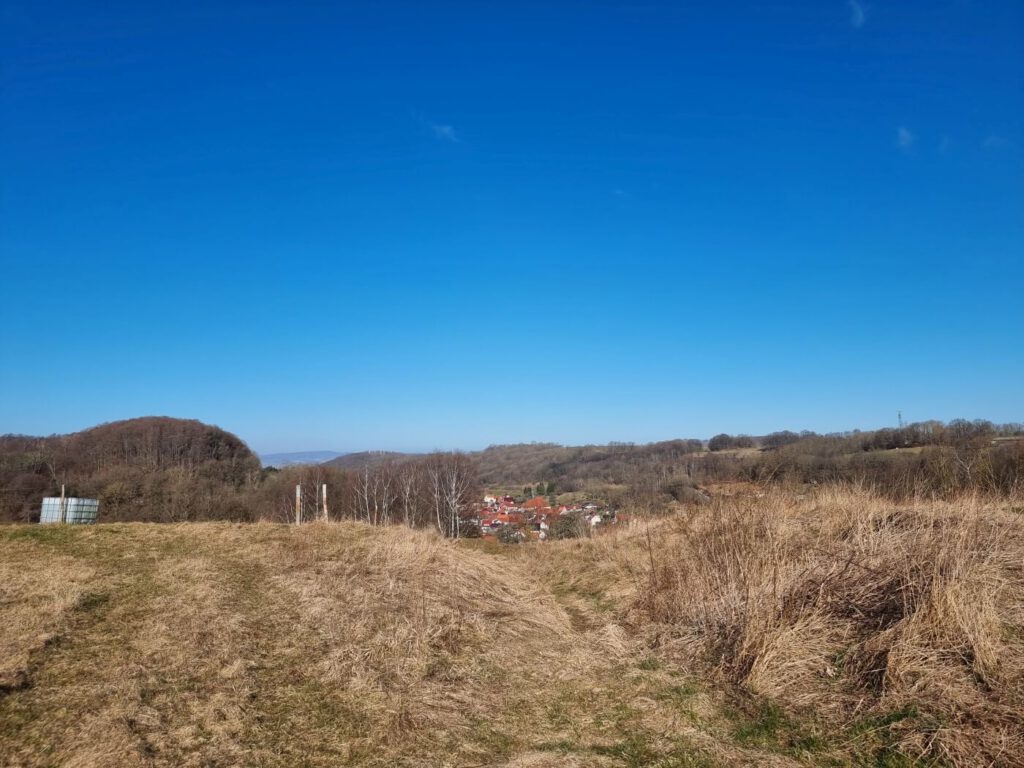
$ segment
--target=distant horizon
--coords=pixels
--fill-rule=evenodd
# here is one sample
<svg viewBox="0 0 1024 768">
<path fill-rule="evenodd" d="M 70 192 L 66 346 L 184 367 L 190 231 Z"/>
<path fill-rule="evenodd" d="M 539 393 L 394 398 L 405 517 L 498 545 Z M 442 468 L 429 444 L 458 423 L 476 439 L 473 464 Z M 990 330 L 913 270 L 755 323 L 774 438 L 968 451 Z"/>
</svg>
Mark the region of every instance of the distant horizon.
<svg viewBox="0 0 1024 768">
<path fill-rule="evenodd" d="M 174 416 L 167 414 L 151 414 L 100 421 L 78 429 L 44 432 L 12 431 L 0 426 L 0 434 L 15 434 L 36 437 L 60 436 L 80 432 L 103 424 L 141 418 L 171 418 L 198 421 L 224 430 L 242 439 L 255 454 L 261 457 L 323 453 L 333 453 L 339 456 L 369 452 L 424 454 L 436 451 L 478 452 L 492 446 L 511 445 L 552 444 L 568 447 L 603 446 L 614 444 L 625 444 L 644 445 L 675 440 L 697 439 L 706 442 L 718 434 L 743 435 L 757 437 L 788 430 L 797 433 L 808 431 L 823 435 L 848 433 L 856 431 L 865 432 L 898 427 L 899 412 L 893 422 L 874 426 L 860 426 L 856 425 L 835 429 L 815 429 L 808 427 L 785 426 L 767 430 L 718 430 L 703 436 L 696 434 L 680 434 L 650 439 L 616 439 L 580 441 L 550 439 L 496 440 L 466 445 L 432 445 L 425 447 L 361 447 L 348 450 L 337 448 L 300 448 L 281 450 L 264 450 L 248 439 L 243 431 L 234 429 L 216 421 L 184 416 Z M 969 421 L 987 421 L 997 425 L 1024 423 L 1024 417 L 996 419 L 979 416 L 955 416 L 948 418 L 919 418 L 910 419 L 903 414 L 903 426 L 932 421 L 947 423 L 956 419 L 965 419 Z"/>
<path fill-rule="evenodd" d="M 853 426 L 846 429 L 820 430 L 805 428 L 782 427 L 766 431 L 718 431 L 705 436 L 684 434 L 645 440 L 613 439 L 598 441 L 571 441 L 551 439 L 545 439 L 506 441 L 492 441 L 472 447 L 443 447 L 403 449 L 391 447 L 381 448 L 373 447 L 348 450 L 330 449 L 258 450 L 250 444 L 250 448 L 259 456 L 274 455 L 312 453 L 324 451 L 345 455 L 368 452 L 379 452 L 418 454 L 451 450 L 467 452 L 482 451 L 492 446 L 511 445 L 550 444 L 568 447 L 580 447 L 588 445 L 603 446 L 615 444 L 625 444 L 644 445 L 675 440 L 697 439 L 706 442 L 718 434 L 742 435 L 757 437 L 788 430 L 797 433 L 808 431 L 821 435 L 838 434 L 856 431 L 867 432 L 890 428 L 897 428 L 897 423 L 866 427 Z M 958 418 L 965 418 L 969 421 L 983 420 L 998 424 L 1024 423 L 1024 416 L 1014 419 L 999 420 L 980 417 L 954 417 L 947 419 L 935 419 L 927 418 L 910 421 L 904 420 L 904 425 L 932 421 L 948 422 Z"/>
</svg>

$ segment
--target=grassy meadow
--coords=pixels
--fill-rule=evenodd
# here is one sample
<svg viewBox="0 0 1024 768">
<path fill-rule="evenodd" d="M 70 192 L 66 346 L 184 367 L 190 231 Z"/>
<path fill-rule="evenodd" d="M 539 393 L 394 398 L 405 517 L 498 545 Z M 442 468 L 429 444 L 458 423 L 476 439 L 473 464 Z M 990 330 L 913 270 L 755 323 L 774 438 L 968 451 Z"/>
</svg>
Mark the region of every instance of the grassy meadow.
<svg viewBox="0 0 1024 768">
<path fill-rule="evenodd" d="M 473 540 L 448 541 L 430 532 L 356 524 L 121 524 L 71 528 L 18 525 L 0 528 L 0 766 L 669 766 L 762 765 L 969 766 L 1024 765 L 1024 501 L 976 497 L 895 504 L 865 491 L 824 487 L 806 495 L 751 488 L 666 517 L 642 519 L 592 538 L 506 546 Z"/>
</svg>

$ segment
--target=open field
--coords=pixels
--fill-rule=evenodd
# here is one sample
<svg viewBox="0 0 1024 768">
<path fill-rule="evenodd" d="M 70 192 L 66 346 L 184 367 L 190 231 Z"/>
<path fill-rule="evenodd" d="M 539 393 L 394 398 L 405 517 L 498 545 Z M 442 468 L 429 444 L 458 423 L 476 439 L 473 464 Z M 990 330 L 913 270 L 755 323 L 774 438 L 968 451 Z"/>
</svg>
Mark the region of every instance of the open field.
<svg viewBox="0 0 1024 768">
<path fill-rule="evenodd" d="M 11 526 L 0 529 L 0 766 L 273 766 L 400 765 L 410 766 L 1021 765 L 1024 759 L 1024 501 L 968 499 L 893 505 L 863 492 L 823 488 L 805 497 L 749 489 L 702 507 L 590 539 L 512 546 L 442 539 L 433 533 L 347 523 L 294 527 L 266 524 L 124 524 L 77 528 Z"/>
</svg>

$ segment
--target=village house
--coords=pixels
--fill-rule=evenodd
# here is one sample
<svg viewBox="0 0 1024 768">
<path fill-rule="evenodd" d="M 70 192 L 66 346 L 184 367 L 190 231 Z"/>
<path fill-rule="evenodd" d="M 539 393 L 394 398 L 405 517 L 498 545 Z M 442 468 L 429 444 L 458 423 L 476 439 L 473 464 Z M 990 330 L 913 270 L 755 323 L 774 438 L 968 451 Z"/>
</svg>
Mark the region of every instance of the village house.
<svg viewBox="0 0 1024 768">
<path fill-rule="evenodd" d="M 525 538 L 533 537 L 543 540 L 547 538 L 551 523 L 557 517 L 578 513 L 591 531 L 595 531 L 603 523 L 616 523 L 618 519 L 616 511 L 593 501 L 570 505 L 563 504 L 553 507 L 545 497 L 538 496 L 519 502 L 514 497 L 486 494 L 479 507 L 462 515 L 463 522 L 478 526 L 482 536 L 491 537 L 504 528 L 510 526 L 519 530 Z"/>
</svg>

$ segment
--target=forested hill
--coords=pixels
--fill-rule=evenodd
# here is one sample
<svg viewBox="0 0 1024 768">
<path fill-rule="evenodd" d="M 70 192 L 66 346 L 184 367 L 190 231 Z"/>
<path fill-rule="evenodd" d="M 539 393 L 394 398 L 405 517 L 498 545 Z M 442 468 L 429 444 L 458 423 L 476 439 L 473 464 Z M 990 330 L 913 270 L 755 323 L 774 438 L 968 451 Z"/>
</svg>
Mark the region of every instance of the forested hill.
<svg viewBox="0 0 1024 768">
<path fill-rule="evenodd" d="M 362 470 L 368 468 L 373 468 L 390 463 L 400 463 L 406 461 L 410 461 L 422 458 L 423 454 L 404 453 L 389 451 L 362 451 L 364 452 L 351 453 L 342 455 L 323 463 L 322 465 L 344 470 Z"/>
<path fill-rule="evenodd" d="M 471 455 L 477 460 L 484 482 L 499 485 L 518 485 L 541 479 L 555 483 L 563 489 L 578 489 L 588 482 L 625 483 L 635 477 L 640 468 L 657 471 L 658 467 L 680 467 L 687 455 L 703 451 L 701 440 L 671 440 L 639 445 L 628 443 L 610 443 L 606 445 L 568 446 L 545 444 L 496 445 Z"/>
<path fill-rule="evenodd" d="M 481 481 L 489 486 L 510 486 L 530 484 L 538 480 L 550 481 L 565 489 L 578 488 L 588 481 L 623 483 L 634 477 L 640 467 L 647 469 L 661 465 L 678 467 L 684 456 L 704 450 L 701 440 L 671 440 L 641 445 L 617 443 L 603 445 L 567 446 L 551 443 L 496 445 L 468 454 L 477 466 Z M 386 464 L 420 459 L 421 455 L 379 451 L 368 451 L 346 455 L 326 463 L 329 467 L 351 470 L 373 469 Z"/>
<path fill-rule="evenodd" d="M 862 483 L 896 496 L 951 495 L 968 490 L 1007 493 L 1024 491 L 1024 425 L 957 420 L 948 423 L 922 422 L 893 429 L 825 435 L 783 432 L 758 437 L 718 434 L 705 444 L 698 440 L 674 440 L 640 445 L 617 443 L 571 447 L 548 443 L 493 446 L 458 457 L 459 477 L 465 480 L 459 499 L 475 499 L 486 490 L 553 496 L 575 492 L 623 505 L 636 504 L 649 508 L 690 498 L 695 485 L 737 480 L 761 483 Z M 243 440 L 221 429 L 192 420 L 150 417 L 106 424 L 74 434 L 46 437 L 0 436 L 0 522 L 37 520 L 42 497 L 59 493 L 62 482 L 70 495 L 99 498 L 103 521 L 285 520 L 294 515 L 295 485 L 308 483 L 310 504 L 317 502 L 316 487 L 330 485 L 332 516 L 394 520 L 400 496 L 402 520 L 425 522 L 422 511 L 431 508 L 428 477 L 444 468 L 451 454 L 420 455 L 378 451 L 346 455 L 321 465 L 264 469 Z"/>
<path fill-rule="evenodd" d="M 65 484 L 68 495 L 103 498 L 106 518 L 132 518 L 143 508 L 150 519 L 194 519 L 208 513 L 223 517 L 223 493 L 260 481 L 260 460 L 240 438 L 217 427 L 196 421 L 155 416 L 107 423 L 77 433 L 44 437 L 0 435 L 0 521 L 26 521 L 37 515 L 40 497 L 59 493 L 61 484 Z"/>
<path fill-rule="evenodd" d="M 719 480 L 747 480 L 757 482 L 865 482 L 898 494 L 947 493 L 974 488 L 1003 491 L 1020 487 L 1024 473 L 1024 424 L 994 424 L 988 421 L 959 419 L 948 422 L 930 421 L 883 429 L 829 434 L 783 431 L 760 436 L 719 434 L 706 441 L 683 439 L 644 444 L 612 443 L 605 445 L 567 446 L 550 443 L 497 445 L 468 454 L 477 468 L 480 481 L 488 488 L 520 489 L 542 482 L 546 492 L 593 492 L 614 487 L 624 488 L 630 498 L 677 496 L 676 490 L 691 482 L 702 483 Z M 419 457 L 408 454 L 369 452 L 348 455 L 328 464 L 349 470 L 378 469 Z"/>
</svg>

